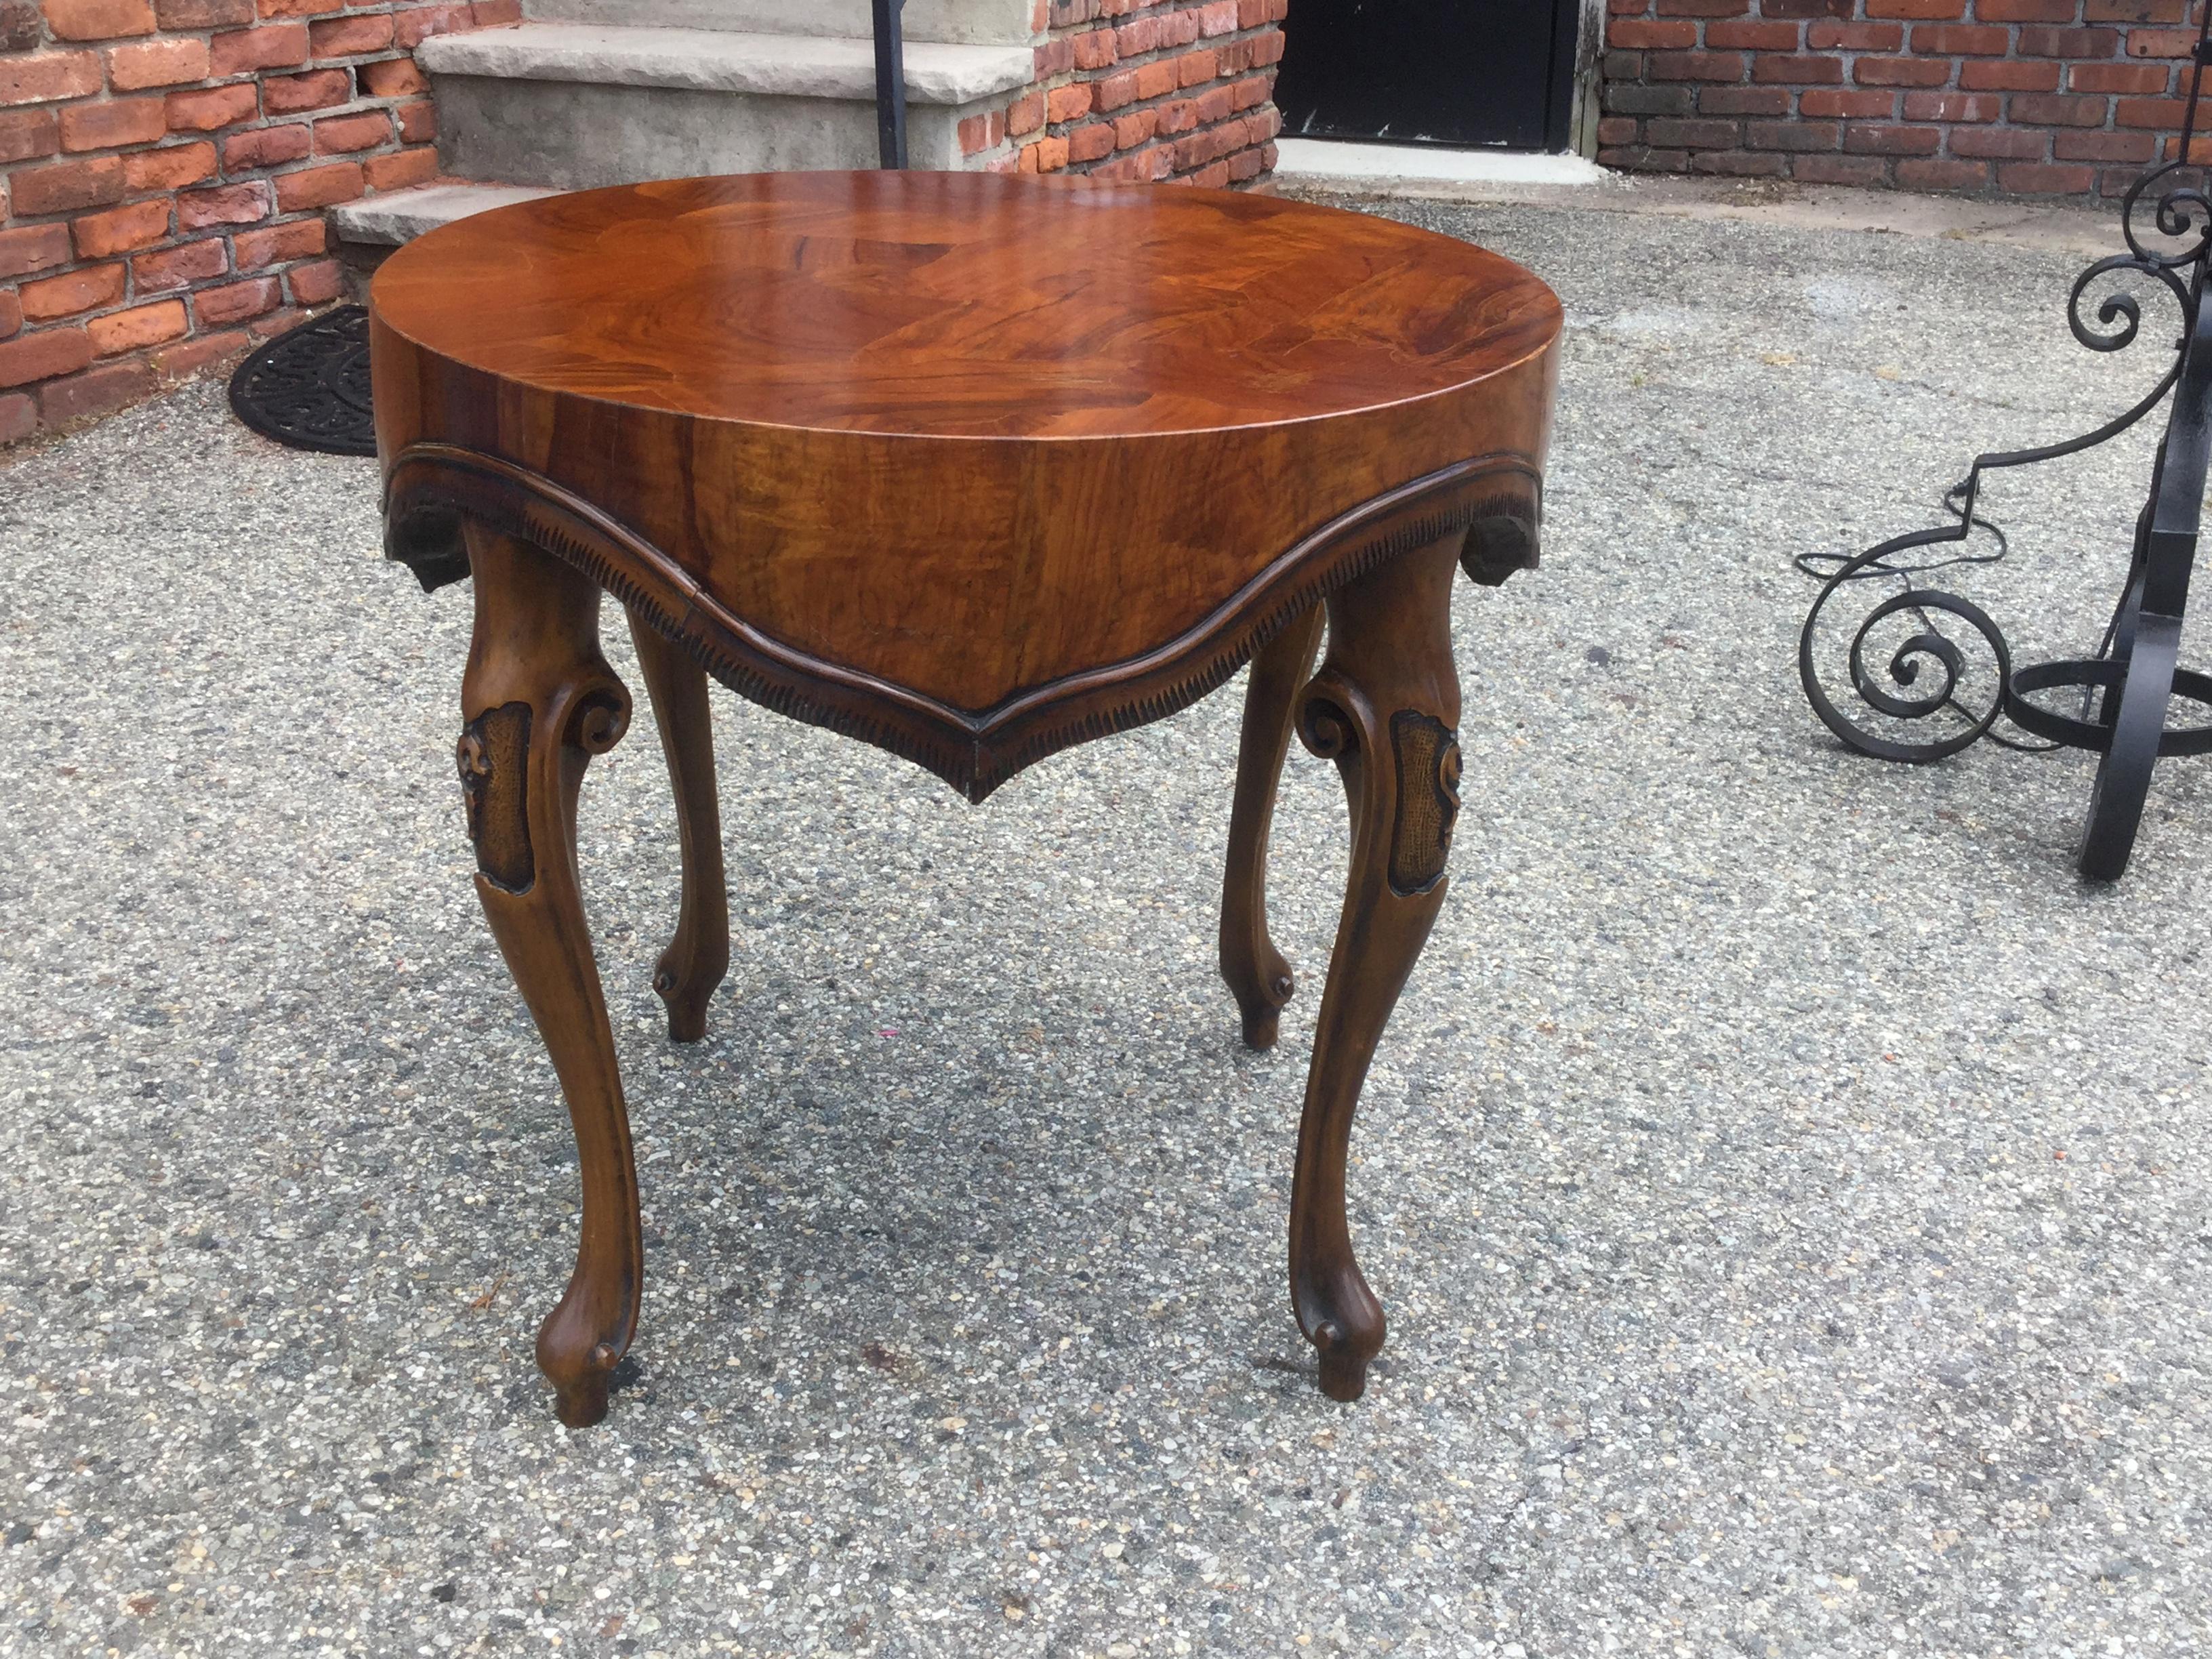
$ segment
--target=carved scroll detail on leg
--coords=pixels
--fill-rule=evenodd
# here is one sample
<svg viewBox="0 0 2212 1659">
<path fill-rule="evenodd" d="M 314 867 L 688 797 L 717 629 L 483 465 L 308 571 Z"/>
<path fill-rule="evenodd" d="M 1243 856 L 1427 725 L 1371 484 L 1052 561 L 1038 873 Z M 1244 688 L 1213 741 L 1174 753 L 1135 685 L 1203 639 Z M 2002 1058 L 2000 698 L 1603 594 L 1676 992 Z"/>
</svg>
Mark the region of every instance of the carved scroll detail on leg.
<svg viewBox="0 0 2212 1659">
<path fill-rule="evenodd" d="M 1392 716 L 1391 729 L 1399 785 L 1397 817 L 1392 839 L 1390 880 L 1394 892 L 1407 897 L 1425 891 L 1443 876 L 1460 802 L 1461 758 L 1455 732 L 1434 717 L 1409 708 Z"/>
<path fill-rule="evenodd" d="M 620 741 L 630 720 L 630 697 L 600 656 L 596 638 L 599 591 L 585 577 L 522 542 L 470 526 L 468 543 L 476 588 L 476 631 L 464 688 L 463 774 L 483 867 L 476 885 L 489 922 L 548 1048 L 564 1091 L 579 1147 L 583 1221 L 575 1268 L 562 1298 L 541 1327 L 537 1347 L 540 1367 L 555 1384 L 561 1420 L 581 1427 L 605 1416 L 609 1378 L 635 1333 L 642 1283 L 641 1237 L 631 1141 L 611 1035 L 581 903 L 575 848 L 576 805 L 587 763 Z M 521 776 L 506 781 L 516 757 Z"/>
<path fill-rule="evenodd" d="M 1220 971 L 1241 1007 L 1244 1041 L 1255 1050 L 1271 1048 L 1278 1039 L 1279 1012 L 1295 993 L 1291 967 L 1271 941 L 1266 916 L 1266 860 L 1279 783 L 1290 739 L 1297 694 L 1310 672 L 1324 618 L 1318 605 L 1283 630 L 1255 656 L 1249 679 L 1229 836 L 1219 942 Z"/>
<path fill-rule="evenodd" d="M 527 758 L 532 712 L 528 702 L 514 702 L 486 711 L 467 724 L 457 746 L 456 761 L 463 787 L 468 834 L 476 849 L 479 871 L 494 884 L 510 892 L 526 892 L 534 882 L 534 860 L 529 836 L 527 792 Z"/>
<path fill-rule="evenodd" d="M 728 969 L 728 915 L 708 686 L 704 671 L 633 608 L 630 624 L 670 773 L 678 827 L 683 875 L 678 923 L 673 939 L 656 963 L 653 987 L 666 1007 L 671 1040 L 686 1043 L 704 1038 L 707 1006 Z"/>
<path fill-rule="evenodd" d="M 1290 1271 L 1293 1302 L 1303 1329 L 1319 1352 L 1322 1389 L 1334 1399 L 1356 1400 L 1364 1391 L 1368 1364 L 1384 1343 L 1386 1316 L 1358 1267 L 1347 1227 L 1346 1175 L 1351 1131 L 1365 1077 L 1383 1030 L 1432 926 L 1448 887 L 1443 867 L 1456 811 L 1459 692 L 1448 633 L 1450 585 L 1461 544 L 1455 538 L 1393 561 L 1330 599 L 1328 654 L 1297 703 L 1297 732 L 1312 752 L 1337 763 L 1346 792 L 1353 836 L 1346 899 L 1320 1013 L 1300 1131 L 1291 1220 Z"/>
</svg>

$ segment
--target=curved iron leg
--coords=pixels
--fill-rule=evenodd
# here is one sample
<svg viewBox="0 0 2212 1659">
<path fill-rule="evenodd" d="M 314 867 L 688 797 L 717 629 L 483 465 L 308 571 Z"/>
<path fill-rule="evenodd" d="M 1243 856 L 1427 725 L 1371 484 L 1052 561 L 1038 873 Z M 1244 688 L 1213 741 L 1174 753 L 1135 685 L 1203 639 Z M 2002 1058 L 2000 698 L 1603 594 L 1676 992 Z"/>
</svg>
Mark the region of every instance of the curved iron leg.
<svg viewBox="0 0 2212 1659">
<path fill-rule="evenodd" d="M 2098 767 L 2078 861 L 2081 874 L 2093 881 L 2117 881 L 2126 871 L 2139 828 L 2166 724 L 2180 647 L 2180 619 L 2143 612 L 2134 618 L 2125 678 L 2116 692 L 2107 694 L 2106 707 L 2111 713 L 2109 744 Z"/>
</svg>

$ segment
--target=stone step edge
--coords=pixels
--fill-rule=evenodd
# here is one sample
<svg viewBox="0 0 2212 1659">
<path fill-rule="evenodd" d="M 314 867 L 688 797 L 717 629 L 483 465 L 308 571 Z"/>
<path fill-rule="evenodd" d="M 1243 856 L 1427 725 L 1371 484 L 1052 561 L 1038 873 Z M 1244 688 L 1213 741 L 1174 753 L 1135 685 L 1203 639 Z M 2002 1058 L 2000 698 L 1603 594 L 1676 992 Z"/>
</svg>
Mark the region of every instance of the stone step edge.
<svg viewBox="0 0 2212 1659">
<path fill-rule="evenodd" d="M 869 0 L 529 0 L 524 21 L 618 27 L 646 27 L 801 36 L 868 38 L 871 27 Z M 904 0 L 903 32 L 908 43 L 1030 46 L 1036 37 L 1032 0 Z"/>
<path fill-rule="evenodd" d="M 873 101 L 874 50 L 870 40 L 548 22 L 434 36 L 416 48 L 416 62 L 431 75 L 637 86 L 769 96 Z M 957 106 L 1025 88 L 1034 77 L 1034 52 L 1028 46 L 965 46 L 918 42 L 905 48 L 905 77 L 909 103 Z"/>
<path fill-rule="evenodd" d="M 347 204 L 332 210 L 331 219 L 340 241 L 351 244 L 396 247 L 443 225 L 486 210 L 561 192 L 538 187 L 446 181 L 405 188 Z"/>
</svg>

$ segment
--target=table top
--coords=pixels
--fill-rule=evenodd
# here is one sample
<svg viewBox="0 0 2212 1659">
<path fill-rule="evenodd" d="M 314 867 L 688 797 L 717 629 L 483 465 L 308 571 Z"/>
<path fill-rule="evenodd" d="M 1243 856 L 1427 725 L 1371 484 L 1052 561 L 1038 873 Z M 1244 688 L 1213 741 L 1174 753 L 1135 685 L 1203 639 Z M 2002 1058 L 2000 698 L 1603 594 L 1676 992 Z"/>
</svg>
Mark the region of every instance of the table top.
<svg viewBox="0 0 2212 1659">
<path fill-rule="evenodd" d="M 370 302 L 373 375 L 392 551 L 426 574 L 454 574 L 460 517 L 520 533 L 585 568 L 744 694 L 908 753 L 978 796 L 1012 769 L 1066 743 L 1172 712 L 1218 683 L 1272 629 L 1391 550 L 1487 520 L 1516 525 L 1508 563 L 1533 559 L 1540 464 L 1548 441 L 1561 311 L 1547 287 L 1516 264 L 1450 238 L 1361 214 L 1246 193 L 981 174 L 867 172 L 684 179 L 546 198 L 473 216 L 419 238 L 378 271 Z"/>
<path fill-rule="evenodd" d="M 383 325 L 451 362 L 544 392 L 721 421 L 905 435 L 1115 437 L 1325 418 L 1434 394 L 1489 377 L 1547 347 L 1559 324 L 1552 292 L 1522 268 L 1482 249 L 1394 222 L 1243 193 L 964 173 L 871 172 L 773 174 L 686 180 L 548 198 L 473 216 L 401 250 L 377 275 L 374 301 Z"/>
</svg>

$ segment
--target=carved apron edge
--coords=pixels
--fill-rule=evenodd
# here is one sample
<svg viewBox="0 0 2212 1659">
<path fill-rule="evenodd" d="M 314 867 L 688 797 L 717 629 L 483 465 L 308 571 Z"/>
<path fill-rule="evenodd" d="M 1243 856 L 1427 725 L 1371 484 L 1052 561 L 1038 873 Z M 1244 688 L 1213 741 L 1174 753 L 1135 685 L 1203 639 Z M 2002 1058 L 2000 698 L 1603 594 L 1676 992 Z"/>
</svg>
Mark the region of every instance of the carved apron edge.
<svg viewBox="0 0 2212 1659">
<path fill-rule="evenodd" d="M 975 804 L 1020 770 L 1060 750 L 1170 716 L 1212 691 L 1299 614 L 1389 559 L 1480 525 L 1495 538 L 1501 519 L 1516 526 L 1504 540 L 1511 559 L 1533 561 L 1542 476 L 1534 461 L 1508 451 L 1470 459 L 1391 489 L 1310 532 L 1199 623 L 1146 656 L 1036 687 L 986 712 L 958 711 L 904 688 L 818 659 L 762 634 L 722 607 L 665 553 L 557 483 L 500 457 L 425 441 L 397 457 L 385 478 L 387 546 L 404 562 L 410 524 L 422 514 L 471 516 L 559 556 L 647 620 L 730 689 L 773 711 L 867 742 L 923 765 Z M 1485 582 L 1503 577 L 1491 556 L 1469 567 Z"/>
</svg>

